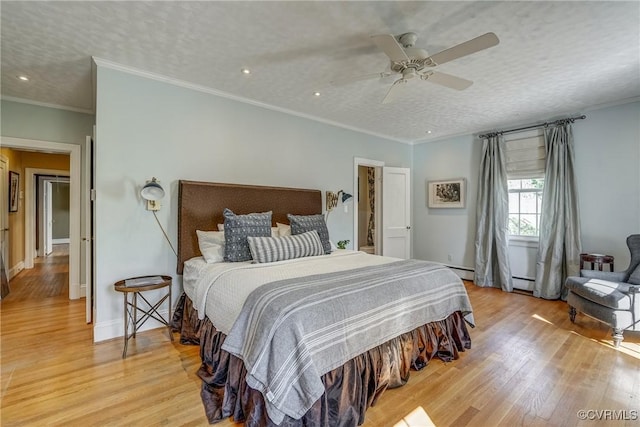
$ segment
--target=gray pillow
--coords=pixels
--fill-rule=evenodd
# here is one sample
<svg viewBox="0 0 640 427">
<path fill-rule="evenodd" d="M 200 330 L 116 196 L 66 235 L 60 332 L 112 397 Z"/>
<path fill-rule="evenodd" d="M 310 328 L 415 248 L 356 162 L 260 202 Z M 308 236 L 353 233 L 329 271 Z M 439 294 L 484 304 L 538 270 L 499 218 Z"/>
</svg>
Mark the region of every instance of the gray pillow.
<svg viewBox="0 0 640 427">
<path fill-rule="evenodd" d="M 636 285 L 640 285 L 640 264 L 637 265 L 635 269 L 631 274 L 628 280 L 627 281 L 628 283 Z"/>
<path fill-rule="evenodd" d="M 247 236 L 267 237 L 271 236 L 271 220 L 272 212 L 258 213 L 254 213 L 243 215 L 236 215 L 229 209 L 225 208 L 223 212 L 224 220 L 225 248 L 224 260 L 230 262 L 236 262 L 247 261 L 252 259 Z"/>
<path fill-rule="evenodd" d="M 323 214 L 309 215 L 304 216 L 288 214 L 287 216 L 290 222 L 292 235 L 301 234 L 309 231 L 316 230 L 319 236 L 326 254 L 331 253 L 331 245 L 329 239 L 329 234 Z"/>
<path fill-rule="evenodd" d="M 313 230 L 312 231 L 296 235 L 277 237 L 256 237 L 248 236 L 248 241 L 253 260 L 258 263 L 265 263 L 298 258 L 312 256 L 324 255 L 324 250 L 317 231 Z"/>
</svg>

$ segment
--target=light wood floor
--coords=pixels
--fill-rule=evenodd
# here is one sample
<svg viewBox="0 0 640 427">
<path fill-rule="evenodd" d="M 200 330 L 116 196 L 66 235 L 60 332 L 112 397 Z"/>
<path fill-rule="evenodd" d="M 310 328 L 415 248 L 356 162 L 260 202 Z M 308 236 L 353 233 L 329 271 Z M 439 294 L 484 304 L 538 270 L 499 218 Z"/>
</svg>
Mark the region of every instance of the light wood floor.
<svg viewBox="0 0 640 427">
<path fill-rule="evenodd" d="M 608 328 L 579 314 L 576 325 L 569 323 L 565 302 L 539 300 L 526 295 L 505 293 L 495 289 L 482 289 L 467 283 L 477 325 L 471 332 L 472 346 L 459 360 L 449 363 L 434 360 L 422 372 L 413 372 L 407 386 L 386 392 L 375 406 L 369 409 L 364 427 L 390 426 L 417 407 L 423 407 L 437 426 L 620 426 L 640 425 L 630 417 L 640 416 L 640 335 L 627 333 L 621 349 L 612 348 Z M 130 344 L 128 359 L 121 360 L 122 343 L 120 339 L 97 344 L 91 343 L 91 326 L 84 323 L 84 300 L 68 301 L 66 260 L 64 255 L 47 258 L 32 270 L 21 272 L 10 284 L 12 293 L 1 302 L 1 426 L 63 425 L 68 426 L 198 426 L 207 424 L 199 397 L 200 382 L 195 373 L 199 365 L 199 348 L 170 342 L 163 329 L 140 333 Z M 592 410 L 587 415 L 604 417 L 610 420 L 579 420 L 578 410 Z M 232 426 L 230 421 L 222 421 L 219 426 Z M 621 416 L 627 420 L 611 420 Z"/>
</svg>

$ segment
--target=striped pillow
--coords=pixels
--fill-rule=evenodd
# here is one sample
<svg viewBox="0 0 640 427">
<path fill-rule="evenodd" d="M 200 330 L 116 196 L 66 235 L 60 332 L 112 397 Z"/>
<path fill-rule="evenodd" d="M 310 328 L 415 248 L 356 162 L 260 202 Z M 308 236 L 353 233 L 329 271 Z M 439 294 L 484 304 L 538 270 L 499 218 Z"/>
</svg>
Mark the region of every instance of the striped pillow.
<svg viewBox="0 0 640 427">
<path fill-rule="evenodd" d="M 254 261 L 258 263 L 265 263 L 297 258 L 312 256 L 323 255 L 324 251 L 323 246 L 317 231 L 313 230 L 305 233 L 290 236 L 274 237 L 256 237 L 248 236 L 247 238 L 251 254 Z"/>
</svg>

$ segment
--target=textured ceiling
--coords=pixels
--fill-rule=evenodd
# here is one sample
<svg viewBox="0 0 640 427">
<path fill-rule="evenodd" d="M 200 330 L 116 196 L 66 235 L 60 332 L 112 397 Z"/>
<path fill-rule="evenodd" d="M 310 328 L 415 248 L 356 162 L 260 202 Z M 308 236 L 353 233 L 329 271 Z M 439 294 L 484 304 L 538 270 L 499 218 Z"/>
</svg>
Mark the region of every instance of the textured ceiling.
<svg viewBox="0 0 640 427">
<path fill-rule="evenodd" d="M 494 129 L 507 124 L 525 124 L 580 112 L 594 106 L 614 103 L 640 96 L 640 2 L 573 2 L 443 2 L 311 2 L 244 2 L 28 2 L 1 1 L 1 94 L 8 99 L 20 99 L 92 111 L 91 56 L 287 111 L 406 142 L 414 142 Z M 416 45 L 432 54 L 491 31 L 501 39 L 499 45 L 436 67 L 440 71 L 474 81 L 472 87 L 460 92 L 425 81 L 411 80 L 401 100 L 390 104 L 380 103 L 396 76 L 332 86 L 330 80 L 389 70 L 388 58 L 371 41 L 370 35 L 386 33 L 397 35 L 410 31 L 419 35 Z M 251 75 L 245 77 L 240 71 L 243 66 L 251 69 Z M 24 73 L 31 81 L 24 83 L 15 77 Z"/>
</svg>

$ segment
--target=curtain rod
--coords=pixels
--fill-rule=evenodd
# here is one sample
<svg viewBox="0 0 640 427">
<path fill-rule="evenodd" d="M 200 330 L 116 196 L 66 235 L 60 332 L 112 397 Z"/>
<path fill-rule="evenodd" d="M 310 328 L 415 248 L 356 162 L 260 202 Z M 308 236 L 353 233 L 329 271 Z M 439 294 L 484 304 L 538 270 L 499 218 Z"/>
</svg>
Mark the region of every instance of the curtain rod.
<svg viewBox="0 0 640 427">
<path fill-rule="evenodd" d="M 581 120 L 586 118 L 585 114 L 577 117 L 561 119 L 551 122 L 547 122 L 535 125 L 528 126 L 519 128 L 500 131 L 492 132 L 485 134 L 479 135 L 479 138 L 483 139 L 499 135 L 530 129 L 545 127 L 545 128 L 552 125 L 556 126 L 568 123 L 573 123 L 577 120 Z"/>
</svg>

